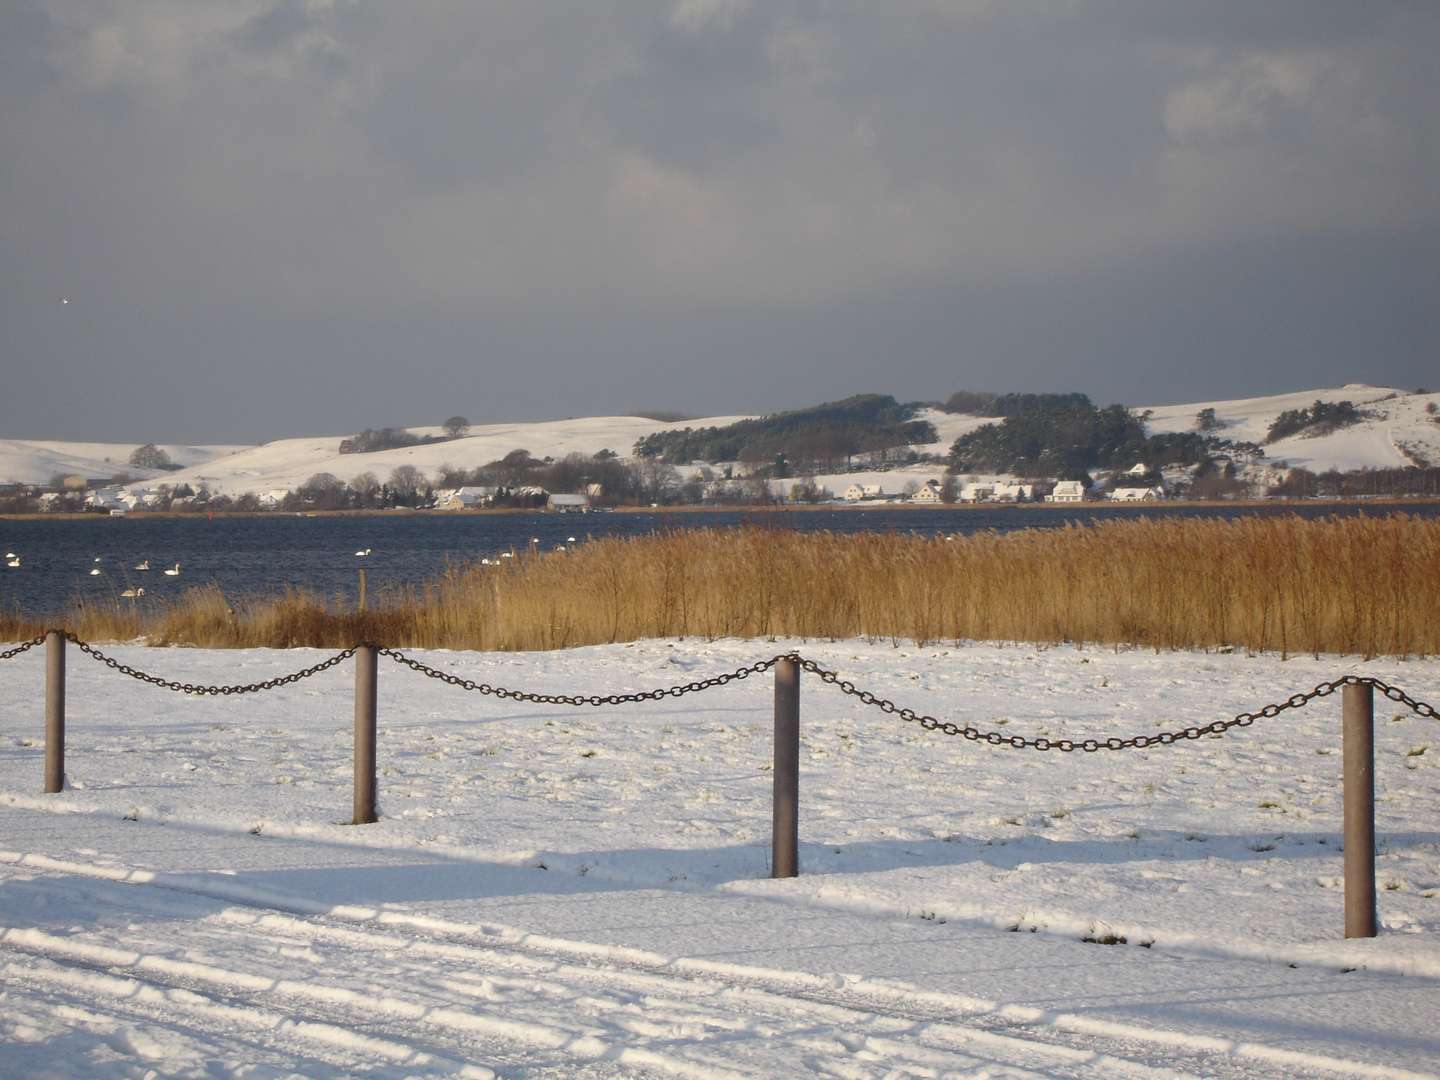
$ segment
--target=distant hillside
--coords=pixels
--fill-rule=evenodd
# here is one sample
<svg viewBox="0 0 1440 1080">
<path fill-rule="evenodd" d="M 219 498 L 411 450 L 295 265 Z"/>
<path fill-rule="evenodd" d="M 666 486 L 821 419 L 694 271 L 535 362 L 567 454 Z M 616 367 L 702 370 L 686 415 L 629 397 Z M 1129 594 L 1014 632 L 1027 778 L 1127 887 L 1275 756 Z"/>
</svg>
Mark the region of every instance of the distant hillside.
<svg viewBox="0 0 1440 1080">
<path fill-rule="evenodd" d="M 142 473 L 126 464 L 138 445 L 0 439 L 0 483 L 47 483 L 56 472 L 100 479 L 128 470 L 136 479 L 133 490 L 161 482 L 232 495 L 299 488 L 317 474 L 331 474 L 346 484 L 367 472 L 385 481 L 397 467 L 412 466 L 433 482 L 445 467 L 472 470 L 522 449 L 535 458 L 561 460 L 576 453 L 591 458 L 607 450 L 625 458 L 637 444 L 670 446 L 682 457 L 695 445 L 695 460 L 738 461 L 720 446 L 693 440 L 696 432 L 750 431 L 788 434 L 780 448 L 797 459 L 811 453 L 822 467 L 812 469 L 816 483 L 838 492 L 853 483 L 880 484 L 887 493 L 940 476 L 946 463 L 940 458 L 967 435 L 1025 413 L 1031 398 L 1049 402 L 1058 395 L 989 395 L 985 409 L 1007 411 L 1005 417 L 901 405 L 889 397 L 867 396 L 882 424 L 873 430 L 849 425 L 843 411 L 836 414 L 833 449 L 807 450 L 799 437 L 803 424 L 788 429 L 784 418 L 824 412 L 825 406 L 766 418 L 727 416 L 667 423 L 635 416 L 578 418 L 547 422 L 476 424 L 466 437 L 363 454 L 339 454 L 340 434 L 285 439 L 254 447 L 161 445 L 180 471 Z M 1137 429 L 1125 425 L 1110 457 L 1126 470 L 1135 464 L 1162 465 L 1167 461 L 1155 436 L 1172 436 L 1167 445 L 1185 445 L 1198 435 L 1263 446 L 1264 456 L 1241 477 L 1262 492 L 1295 467 L 1317 474 L 1363 469 L 1392 470 L 1440 464 L 1440 395 L 1364 385 L 1346 385 L 1264 397 L 1129 408 L 1144 441 L 1133 441 Z M 1303 411 L 1313 420 L 1316 400 L 1331 404 L 1350 401 L 1360 416 L 1355 422 L 1318 435 L 1313 424 L 1268 444 L 1266 438 L 1282 413 Z M 909 453 L 894 453 L 897 437 L 907 438 L 911 450 L 934 459 L 903 464 Z M 847 471 L 845 446 L 861 448 L 851 466 L 865 466 L 866 472 Z M 755 442 L 756 465 L 774 462 L 764 442 Z M 1003 470 L 980 467 L 978 456 L 964 472 L 989 475 Z M 439 426 L 408 429 L 419 436 L 439 436 Z M 1210 430 L 1200 431 L 1200 413 L 1213 412 Z M 683 464 L 678 467 L 685 480 L 700 470 Z M 653 439 L 656 434 L 678 434 L 684 439 Z M 792 481 L 779 479 L 775 486 L 784 491 Z M 886 453 L 868 450 L 886 443 Z"/>
<path fill-rule="evenodd" d="M 633 451 L 642 458 L 660 458 L 673 463 L 728 461 L 765 462 L 782 459 L 791 466 L 815 469 L 835 468 L 857 454 L 934 443 L 939 439 L 935 426 L 927 420 L 915 418 L 918 405 L 901 405 L 890 395 L 864 394 L 807 408 L 739 421 L 722 427 L 687 428 L 650 434 L 636 441 Z"/>
</svg>

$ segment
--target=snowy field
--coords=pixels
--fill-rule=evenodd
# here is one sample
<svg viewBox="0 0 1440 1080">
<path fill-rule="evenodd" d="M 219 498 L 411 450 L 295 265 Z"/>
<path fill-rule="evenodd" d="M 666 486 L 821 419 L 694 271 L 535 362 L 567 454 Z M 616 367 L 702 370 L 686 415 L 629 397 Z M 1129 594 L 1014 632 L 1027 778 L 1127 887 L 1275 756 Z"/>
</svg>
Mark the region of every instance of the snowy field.
<svg viewBox="0 0 1440 1080">
<path fill-rule="evenodd" d="M 802 676 L 801 877 L 769 880 L 772 679 L 769 673 L 678 699 L 588 711 L 478 697 L 380 661 L 380 823 L 350 827 L 352 665 L 256 697 L 188 698 L 129 680 L 69 650 L 67 792 L 41 795 L 44 661 L 39 650 L 0 664 L 0 1077 L 826 1076 L 831 1077 L 1414 1076 L 1440 1071 L 1440 726 L 1376 699 L 1380 937 L 1342 940 L 1339 695 L 1229 733 L 1165 748 L 1071 755 L 994 748 L 923 731 Z M 1440 663 L 979 645 L 925 648 L 885 643 L 687 642 L 607 646 L 541 654 L 419 653 L 428 663 L 478 681 L 547 693 L 618 693 L 699 680 L 793 648 L 902 705 L 986 729 L 1078 739 L 1147 733 L 1222 720 L 1348 673 L 1374 675 L 1432 703 L 1440 701 Z M 114 647 L 119 659 L 182 682 L 248 682 L 307 666 L 327 654 L 305 650 L 232 652 Z"/>
<path fill-rule="evenodd" d="M 297 488 L 318 472 L 329 472 L 346 482 L 367 471 L 384 480 L 398 466 L 411 465 L 433 480 L 443 465 L 474 469 L 522 447 L 537 457 L 593 454 L 605 448 L 628 457 L 637 439 L 652 433 L 690 427 L 725 426 L 747 417 L 719 416 L 669 423 L 631 417 L 583 417 L 541 422 L 476 424 L 465 438 L 365 454 L 339 454 L 340 434 L 283 439 L 253 447 L 162 446 L 182 470 L 167 473 L 128 469 L 143 479 L 129 486 L 133 491 L 153 487 L 157 479 L 233 495 Z M 1200 408 L 1215 408 L 1222 438 L 1262 442 L 1270 425 L 1282 410 L 1307 408 L 1316 400 L 1354 402 L 1368 414 L 1359 424 L 1320 436 L 1294 436 L 1267 447 L 1267 458 L 1319 472 L 1329 469 L 1396 468 L 1440 459 L 1440 426 L 1426 409 L 1440 403 L 1440 396 L 1358 384 L 1263 397 L 1135 408 L 1150 415 L 1146 425 L 1151 433 L 1191 431 Z M 73 443 L 0 439 L 0 481 L 43 483 L 57 472 L 99 477 L 118 473 L 136 444 Z M 900 494 L 907 483 L 938 479 L 943 470 L 931 463 L 921 468 L 821 475 L 814 480 L 839 496 L 852 483 L 880 485 L 888 495 Z M 945 455 L 956 439 L 996 419 L 924 409 L 915 416 L 936 426 L 938 441 L 914 449 L 925 453 Z M 442 429 L 422 426 L 408 429 L 419 435 L 439 435 Z M 779 481 L 775 486 L 786 492 L 795 481 Z M 697 469 L 682 465 L 681 474 L 689 476 Z"/>
</svg>

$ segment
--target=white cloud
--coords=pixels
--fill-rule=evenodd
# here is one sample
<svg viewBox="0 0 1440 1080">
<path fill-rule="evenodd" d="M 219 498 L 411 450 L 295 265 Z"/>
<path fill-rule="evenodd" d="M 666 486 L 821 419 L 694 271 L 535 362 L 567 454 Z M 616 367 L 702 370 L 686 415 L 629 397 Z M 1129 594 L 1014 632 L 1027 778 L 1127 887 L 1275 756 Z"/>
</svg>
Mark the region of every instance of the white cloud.
<svg viewBox="0 0 1440 1080">
<path fill-rule="evenodd" d="M 1279 110 L 1304 108 L 1311 100 L 1317 84 L 1334 62 L 1326 53 L 1260 53 L 1214 62 L 1215 71 L 1172 90 L 1164 101 L 1164 119 L 1167 132 L 1177 141 L 1250 135 L 1264 132 L 1269 121 Z"/>
<path fill-rule="evenodd" d="M 711 28 L 728 29 L 749 7 L 748 0 L 677 0 L 669 15 L 669 22 L 672 27 L 692 33 L 697 33 Z"/>
</svg>

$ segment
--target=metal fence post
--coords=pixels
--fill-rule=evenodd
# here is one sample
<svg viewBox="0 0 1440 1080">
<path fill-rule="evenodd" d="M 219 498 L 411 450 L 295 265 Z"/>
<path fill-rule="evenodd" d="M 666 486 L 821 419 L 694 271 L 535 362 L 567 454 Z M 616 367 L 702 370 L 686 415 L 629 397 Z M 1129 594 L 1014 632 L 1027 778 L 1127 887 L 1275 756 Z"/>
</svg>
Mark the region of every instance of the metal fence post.
<svg viewBox="0 0 1440 1080">
<path fill-rule="evenodd" d="M 799 663 L 791 658 L 781 658 L 775 665 L 772 862 L 772 878 L 794 877 L 798 875 L 798 775 L 799 753 Z"/>
<path fill-rule="evenodd" d="M 46 702 L 44 784 L 44 793 L 57 793 L 63 791 L 65 780 L 65 636 L 61 631 L 51 630 L 46 633 Z"/>
<path fill-rule="evenodd" d="M 1378 928 L 1375 876 L 1373 686 L 1368 684 L 1346 684 L 1342 691 L 1343 822 L 1345 938 L 1376 937 Z"/>
<path fill-rule="evenodd" d="M 376 812 L 377 781 L 376 773 L 377 693 L 377 648 L 372 644 L 362 644 L 355 650 L 354 747 L 354 773 L 353 824 L 375 823 L 378 819 Z"/>
</svg>

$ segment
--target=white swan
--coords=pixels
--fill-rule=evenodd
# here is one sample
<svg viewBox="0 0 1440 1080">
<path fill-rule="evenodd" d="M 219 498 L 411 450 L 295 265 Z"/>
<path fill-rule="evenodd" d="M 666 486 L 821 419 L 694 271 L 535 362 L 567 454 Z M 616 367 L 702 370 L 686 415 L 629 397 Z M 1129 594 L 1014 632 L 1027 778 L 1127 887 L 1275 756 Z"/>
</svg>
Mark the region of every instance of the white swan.
<svg viewBox="0 0 1440 1080">
<path fill-rule="evenodd" d="M 124 598 L 136 598 L 144 595 L 144 591 L 143 587 L 137 587 L 133 588 L 128 588 L 119 595 Z"/>
<path fill-rule="evenodd" d="M 102 560 L 101 556 L 97 556 L 93 558 L 93 562 L 97 564 L 101 562 Z"/>
<path fill-rule="evenodd" d="M 177 561 L 173 568 L 168 568 L 164 570 L 164 574 L 168 576 L 179 576 L 181 568 L 179 563 Z"/>
<path fill-rule="evenodd" d="M 97 567 L 98 568 L 92 568 L 89 572 L 89 576 L 98 576 L 101 574 L 101 570 Z"/>
<path fill-rule="evenodd" d="M 7 558 L 6 566 L 10 568 L 20 568 L 21 564 L 21 559 L 17 556 Z"/>
<path fill-rule="evenodd" d="M 150 569 L 149 560 L 147 559 L 133 567 L 135 571 L 148 572 Z"/>
<path fill-rule="evenodd" d="M 355 556 L 359 557 L 363 557 L 368 556 L 371 552 L 371 548 L 367 547 L 367 548 L 360 550 L 355 551 Z"/>
</svg>

